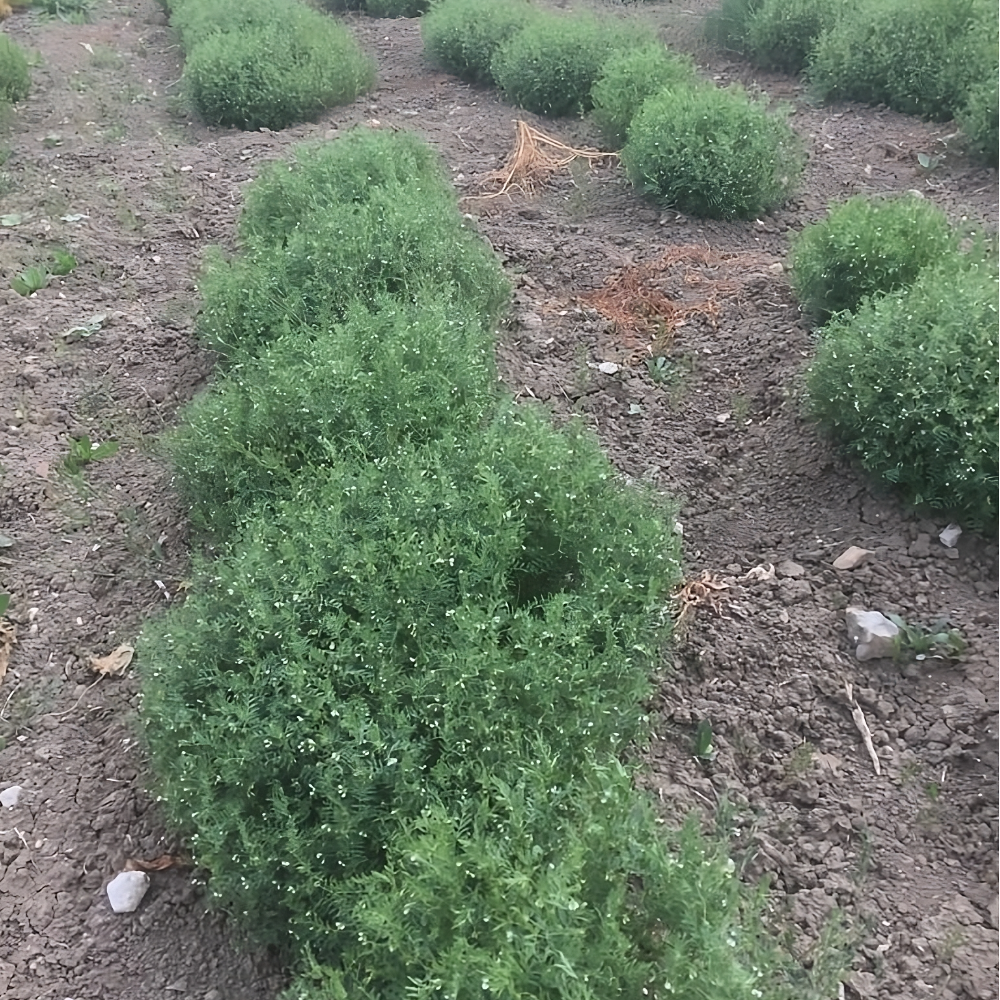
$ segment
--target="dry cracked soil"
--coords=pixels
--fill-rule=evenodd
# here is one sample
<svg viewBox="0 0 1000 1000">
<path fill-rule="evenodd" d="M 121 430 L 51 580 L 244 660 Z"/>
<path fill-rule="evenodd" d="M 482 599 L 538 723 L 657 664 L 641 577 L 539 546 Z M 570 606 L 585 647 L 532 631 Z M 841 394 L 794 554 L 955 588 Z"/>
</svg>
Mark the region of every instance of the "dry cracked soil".
<svg viewBox="0 0 1000 1000">
<path fill-rule="evenodd" d="M 671 819 L 694 811 L 726 828 L 746 877 L 771 877 L 771 915 L 805 957 L 841 945 L 848 949 L 842 996 L 867 1000 L 995 1000 L 997 994 L 997 545 L 966 530 L 953 550 L 937 541 L 943 519 L 904 508 L 842 461 L 803 415 L 801 380 L 816 338 L 797 309 L 785 272 L 789 235 L 850 194 L 918 190 L 952 216 L 996 227 L 997 173 L 963 160 L 952 126 L 928 124 L 881 108 L 814 105 L 797 79 L 761 72 L 698 43 L 705 0 L 643 4 L 669 39 L 693 52 L 703 73 L 721 83 L 740 81 L 787 103 L 809 155 L 802 189 L 783 209 L 745 224 L 697 220 L 641 202 L 613 161 L 556 175 L 536 193 L 484 198 L 488 176 L 510 153 L 517 114 L 490 90 L 470 87 L 424 63 L 417 20 L 347 19 L 379 64 L 379 87 L 349 107 L 280 133 L 210 129 L 189 117 L 177 99 L 182 56 L 156 0 L 101 0 L 91 23 L 77 26 L 19 11 L 4 28 L 36 54 L 31 96 L 10 117 L 2 143 L 0 458 L 2 464 L 0 590 L 8 591 L 18 640 L 0 690 L 0 787 L 21 786 L 18 805 L 0 811 L 0 995 L 11 1000 L 275 1000 L 285 982 L 280 967 L 205 905 L 202 876 L 179 863 L 151 873 L 151 889 L 136 914 L 114 916 L 103 888 L 126 864 L 183 856 L 149 792 L 134 676 L 99 678 L 88 661 L 134 639 L 146 619 L 182 597 L 189 554 L 185 516 L 156 440 L 209 377 L 213 361 L 194 337 L 200 252 L 209 243 L 232 248 L 244 184 L 297 141 L 330 138 L 353 126 L 414 129 L 440 149 L 468 212 L 505 263 L 517 290 L 497 347 L 500 369 L 512 393 L 542 401 L 559 421 L 577 414 L 592 425 L 621 474 L 679 499 L 691 606 L 651 710 L 655 735 L 642 778 Z M 958 659 L 855 662 L 846 636 L 843 609 L 853 605 L 898 614 L 919 625 L 947 618 L 969 643 Z M 636 275 L 675 310 L 651 353 L 651 332 L 600 312 L 591 293 Z M 11 274 L 48 259 L 55 247 L 70 250 L 78 267 L 26 299 L 6 287 Z M 576 146 L 598 142 L 588 122 L 520 117 Z M 117 453 L 68 473 L 71 440 L 118 443 Z M 860 569 L 836 571 L 831 562 L 851 544 L 873 553 Z M 695 756 L 696 732 L 710 725 L 713 753 Z M 854 720 L 859 713 L 870 728 L 877 769 Z"/>
</svg>

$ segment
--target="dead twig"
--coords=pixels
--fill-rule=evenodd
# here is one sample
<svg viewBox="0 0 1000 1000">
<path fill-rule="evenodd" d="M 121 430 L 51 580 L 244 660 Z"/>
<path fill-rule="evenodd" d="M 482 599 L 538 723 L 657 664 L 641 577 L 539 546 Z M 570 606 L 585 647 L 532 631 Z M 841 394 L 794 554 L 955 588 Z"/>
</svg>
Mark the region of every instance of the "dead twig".
<svg viewBox="0 0 1000 1000">
<path fill-rule="evenodd" d="M 704 570 L 699 578 L 686 581 L 674 595 L 674 599 L 680 603 L 680 611 L 675 622 L 675 629 L 679 630 L 692 620 L 698 608 L 703 607 L 710 609 L 718 616 L 722 616 L 725 593 L 729 588 L 729 584 L 719 579 L 707 570 Z"/>
</svg>

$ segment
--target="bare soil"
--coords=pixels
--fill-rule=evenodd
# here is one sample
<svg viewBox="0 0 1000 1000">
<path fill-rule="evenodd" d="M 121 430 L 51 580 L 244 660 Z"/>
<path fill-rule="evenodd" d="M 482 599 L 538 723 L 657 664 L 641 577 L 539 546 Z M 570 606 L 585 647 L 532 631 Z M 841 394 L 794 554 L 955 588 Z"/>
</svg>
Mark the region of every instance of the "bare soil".
<svg viewBox="0 0 1000 1000">
<path fill-rule="evenodd" d="M 299 140 L 330 138 L 354 125 L 417 130 L 440 149 L 468 211 L 503 259 L 517 286 L 512 316 L 500 334 L 499 362 L 510 391 L 548 406 L 558 421 L 577 414 L 593 426 L 621 473 L 680 499 L 689 578 L 710 574 L 718 600 L 689 617 L 652 709 L 655 734 L 644 779 L 672 818 L 693 810 L 726 820 L 747 876 L 771 875 L 775 920 L 786 919 L 796 945 L 807 954 L 834 910 L 855 946 L 844 995 L 883 1000 L 990 1000 L 997 997 L 997 689 L 997 544 L 966 532 L 951 553 L 936 540 L 942 518 L 906 510 L 840 460 L 803 415 L 800 384 L 815 338 L 799 313 L 783 269 L 790 234 L 850 193 L 918 190 L 953 216 L 996 226 L 997 174 L 964 161 L 951 127 L 857 105 L 813 106 L 797 79 L 763 73 L 698 46 L 698 25 L 708 0 L 642 5 L 718 82 L 741 81 L 790 104 L 810 158 L 801 192 L 781 210 L 748 224 L 695 220 L 641 202 L 614 163 L 557 177 L 537 195 L 482 199 L 485 178 L 510 152 L 517 113 L 489 90 L 469 87 L 423 63 L 418 21 L 349 20 L 381 69 L 378 91 L 316 122 L 273 134 L 210 129 L 188 118 L 176 102 L 181 54 L 155 0 L 110 0 L 90 25 L 69 25 L 18 12 L 5 28 L 40 56 L 30 98 L 12 115 L 0 177 L 0 216 L 0 262 L 5 278 L 0 375 L 0 531 L 14 542 L 0 551 L 0 589 L 10 592 L 19 639 L 0 689 L 0 787 L 23 786 L 19 804 L 0 813 L 0 995 L 15 1000 L 275 999 L 285 982 L 276 959 L 244 945 L 233 926 L 207 909 L 200 874 L 179 863 L 151 874 L 151 889 L 136 914 L 115 916 L 102 890 L 127 863 L 184 854 L 161 820 L 141 747 L 136 677 L 95 679 L 88 660 L 134 640 L 145 619 L 183 597 L 188 551 L 186 521 L 156 439 L 207 379 L 213 362 L 193 336 L 200 252 L 210 242 L 232 246 L 244 183 Z M 922 625 L 947 617 L 970 643 L 960 660 L 856 663 L 847 642 L 842 610 L 850 604 L 893 613 Z M 657 378 L 647 365 L 654 329 L 630 331 L 600 315 L 586 295 L 635 265 L 684 319 L 659 327 Z M 47 259 L 57 245 L 76 255 L 78 268 L 27 299 L 5 288 L 10 275 Z M 71 438 L 119 442 L 118 454 L 66 475 Z M 598 143 L 587 122 L 521 117 L 573 145 Z M 852 543 L 875 552 L 865 567 L 840 573 L 831 561 Z M 881 774 L 860 741 L 847 685 L 873 732 Z M 713 727 L 715 759 L 695 760 L 692 737 L 702 720 Z M 64 334 L 97 314 L 107 318 L 91 336 Z M 919 167 L 920 152 L 942 158 L 931 171 Z"/>
</svg>

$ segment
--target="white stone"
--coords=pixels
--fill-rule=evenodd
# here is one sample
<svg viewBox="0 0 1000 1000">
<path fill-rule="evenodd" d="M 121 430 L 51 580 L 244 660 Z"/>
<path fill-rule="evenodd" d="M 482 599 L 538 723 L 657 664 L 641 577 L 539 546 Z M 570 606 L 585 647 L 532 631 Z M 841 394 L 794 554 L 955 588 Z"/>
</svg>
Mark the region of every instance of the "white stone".
<svg viewBox="0 0 1000 1000">
<path fill-rule="evenodd" d="M 138 871 L 125 871 L 118 874 L 108 885 L 106 890 L 112 910 L 116 913 L 131 913 L 137 909 L 148 889 L 150 881 L 146 873 Z"/>
<path fill-rule="evenodd" d="M 962 529 L 959 525 L 952 523 L 940 532 L 939 539 L 946 548 L 954 548 L 962 534 Z"/>
<path fill-rule="evenodd" d="M 17 806 L 22 792 L 22 787 L 18 785 L 13 785 L 0 792 L 0 806 L 7 808 L 12 808 Z"/>
<path fill-rule="evenodd" d="M 840 570 L 849 570 L 857 568 L 865 564 L 873 553 L 872 551 L 856 546 L 852 545 L 833 561 L 833 568 Z"/>
<path fill-rule="evenodd" d="M 893 656 L 896 648 L 895 640 L 899 633 L 898 627 L 879 612 L 872 612 L 857 608 L 847 608 L 846 613 L 846 621 L 849 638 L 856 647 L 855 653 L 857 660 L 862 661 Z"/>
<path fill-rule="evenodd" d="M 597 365 L 598 369 L 601 373 L 610 375 L 619 372 L 619 367 L 617 364 L 609 362 L 603 362 Z"/>
<path fill-rule="evenodd" d="M 791 560 L 784 560 L 776 566 L 776 571 L 779 576 L 787 578 L 802 578 L 805 574 L 805 568 Z"/>
</svg>

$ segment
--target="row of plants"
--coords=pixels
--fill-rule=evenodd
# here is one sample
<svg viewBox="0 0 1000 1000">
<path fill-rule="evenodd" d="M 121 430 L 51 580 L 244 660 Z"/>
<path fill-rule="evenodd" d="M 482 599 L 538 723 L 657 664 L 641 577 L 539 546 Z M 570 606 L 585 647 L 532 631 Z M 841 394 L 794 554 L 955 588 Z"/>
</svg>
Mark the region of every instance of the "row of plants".
<svg viewBox="0 0 1000 1000">
<path fill-rule="evenodd" d="M 425 13 L 431 6 L 433 0 L 319 0 L 321 7 L 334 12 L 361 11 L 373 17 L 386 18 L 417 17 Z"/>
<path fill-rule="evenodd" d="M 824 100 L 843 99 L 885 104 L 900 111 L 939 120 L 957 119 L 973 151 L 994 164 L 998 156 L 998 110 L 1000 106 L 997 5 L 987 0 L 723 0 L 721 8 L 707 21 L 708 36 L 715 41 L 743 51 L 763 67 L 799 72 L 804 70 L 817 97 Z"/>
<path fill-rule="evenodd" d="M 141 646 L 145 729 L 162 801 L 210 877 L 210 893 L 263 941 L 283 949 L 300 974 L 287 995 L 295 1000 L 478 998 L 582 1000 L 643 996 L 742 999 L 807 995 L 757 926 L 760 898 L 742 889 L 721 843 L 705 841 L 692 827 L 668 831 L 633 784 L 632 747 L 646 728 L 642 706 L 666 635 L 661 611 L 679 572 L 679 544 L 668 509 L 618 480 L 592 435 L 575 424 L 557 431 L 542 412 L 514 405 L 497 387 L 492 330 L 510 291 L 496 259 L 464 221 L 437 157 L 412 135 L 362 131 L 298 154 L 264 173 L 249 189 L 240 224 L 242 251 L 234 260 L 213 256 L 202 281 L 202 334 L 220 353 L 219 377 L 187 410 L 169 445 L 193 524 L 215 555 L 196 562 L 189 597 L 146 630 Z"/>
<path fill-rule="evenodd" d="M 896 488 L 907 502 L 951 511 L 968 525 L 995 532 L 998 515 L 998 422 L 998 271 L 996 250 L 980 236 L 953 229 L 942 211 L 915 194 L 886 199 L 854 198 L 831 211 L 827 219 L 802 231 L 792 244 L 792 283 L 804 308 L 822 324 L 818 352 L 808 376 L 810 403 L 821 424 L 864 469 Z"/>
<path fill-rule="evenodd" d="M 329 107 L 349 103 L 374 84 L 375 63 L 359 46 L 347 28 L 298 0 L 165 0 L 172 26 L 177 30 L 184 53 L 183 94 L 190 107 L 211 124 L 254 130 L 264 127 L 278 130 L 316 116 Z"/>
<path fill-rule="evenodd" d="M 507 100 L 530 111 L 551 116 L 592 113 L 610 148 L 621 149 L 623 162 L 633 183 L 647 196 L 691 214 L 723 218 L 748 218 L 775 206 L 789 196 L 804 162 L 795 135 L 780 114 L 770 113 L 764 101 L 750 99 L 739 86 L 723 90 L 698 79 L 691 59 L 668 51 L 647 28 L 637 23 L 582 14 L 565 15 L 544 11 L 523 0 L 439 0 L 421 22 L 426 54 L 433 62 L 469 81 L 497 85 Z"/>
</svg>

